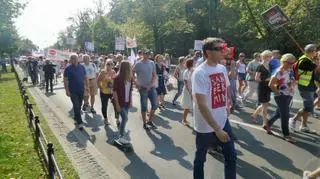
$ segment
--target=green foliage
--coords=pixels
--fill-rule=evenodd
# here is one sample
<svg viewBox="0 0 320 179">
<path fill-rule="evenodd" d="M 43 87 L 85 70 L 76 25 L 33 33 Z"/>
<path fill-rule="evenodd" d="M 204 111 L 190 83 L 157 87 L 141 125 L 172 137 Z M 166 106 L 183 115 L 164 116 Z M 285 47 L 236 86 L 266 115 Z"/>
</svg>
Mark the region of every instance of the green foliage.
<svg viewBox="0 0 320 179">
<path fill-rule="evenodd" d="M 91 32 L 97 51 L 101 53 L 114 50 L 114 36 L 122 35 L 137 38 L 138 48 L 152 48 L 157 53 L 169 52 L 176 56 L 185 55 L 193 45 L 194 40 L 201 40 L 209 36 L 216 36 L 221 37 L 227 41 L 230 45 L 236 47 L 236 52 L 242 51 L 249 54 L 266 49 L 280 49 L 283 53 L 290 52 L 297 54 L 302 54 L 283 29 L 273 29 L 267 25 L 260 14 L 277 3 L 292 21 L 286 27 L 299 42 L 303 46 L 309 43 L 319 43 L 320 39 L 320 23 L 316 23 L 320 21 L 320 2 L 316 0 L 293 0 L 289 1 L 279 0 L 262 1 L 250 0 L 163 0 L 112 0 L 110 4 L 111 7 L 110 12 L 104 15 L 98 9 L 94 18 L 88 19 L 81 24 L 89 24 L 80 28 L 79 23 L 74 24 L 76 27 L 73 32 L 78 39 L 89 39 L 89 32 Z"/>
</svg>

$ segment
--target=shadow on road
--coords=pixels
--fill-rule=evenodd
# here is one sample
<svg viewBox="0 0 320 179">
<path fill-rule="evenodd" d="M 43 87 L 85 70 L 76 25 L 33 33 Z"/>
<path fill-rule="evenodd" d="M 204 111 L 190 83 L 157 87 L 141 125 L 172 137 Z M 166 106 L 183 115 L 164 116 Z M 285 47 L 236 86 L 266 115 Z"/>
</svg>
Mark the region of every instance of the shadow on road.
<svg viewBox="0 0 320 179">
<path fill-rule="evenodd" d="M 151 130 L 153 131 L 148 131 L 147 134 L 149 137 L 153 142 L 155 146 L 153 151 L 151 151 L 151 155 L 152 154 L 163 159 L 168 160 L 166 161 L 176 160 L 178 161 L 180 165 L 189 170 L 192 170 L 193 168 L 192 164 L 188 161 L 182 158 L 188 154 L 180 147 L 176 146 L 171 138 L 165 134 L 157 130 Z"/>
<path fill-rule="evenodd" d="M 233 127 L 233 132 L 237 135 L 238 141 L 234 141 L 242 148 L 264 159 L 268 162 L 274 167 L 283 170 L 292 172 L 296 174 L 297 175 L 301 175 L 302 171 L 294 166 L 292 160 L 287 157 L 279 152 L 263 146 L 264 144 L 260 141 L 256 140 L 256 138 L 249 132 L 245 129 L 239 125 L 237 127 Z M 251 171 L 250 168 L 250 164 L 247 164 L 242 167 L 243 171 Z M 257 175 L 255 176 L 261 178 L 259 177 L 261 176 Z M 241 161 L 245 163 L 247 162 Z"/>
<path fill-rule="evenodd" d="M 84 120 L 85 121 L 87 122 L 83 125 L 89 128 L 91 128 L 92 132 L 96 132 L 100 130 L 99 126 L 103 126 L 104 125 L 103 118 L 101 115 L 97 114 L 92 114 L 92 116 L 91 116 L 86 112 L 85 111 Z"/>
<path fill-rule="evenodd" d="M 124 171 L 126 171 L 130 177 L 132 179 L 150 178 L 155 179 L 159 179 L 159 178 L 156 174 L 154 169 L 152 168 L 146 163 L 137 155 L 133 152 L 134 153 L 125 153 L 125 154 L 129 161 L 130 159 L 130 164 L 124 167 Z M 113 145 L 113 141 L 118 138 L 119 134 L 118 131 L 114 130 L 110 125 L 105 127 L 107 139 L 107 143 L 111 145 Z M 125 135 L 130 139 L 130 134 L 129 136 L 130 131 L 128 131 Z"/>
</svg>

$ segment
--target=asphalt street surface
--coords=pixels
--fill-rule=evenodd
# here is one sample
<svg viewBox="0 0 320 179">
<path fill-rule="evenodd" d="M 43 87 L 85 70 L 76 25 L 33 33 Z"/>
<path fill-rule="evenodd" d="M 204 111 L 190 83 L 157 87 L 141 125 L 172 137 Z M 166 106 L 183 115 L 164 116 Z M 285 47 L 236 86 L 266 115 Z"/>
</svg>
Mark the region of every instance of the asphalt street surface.
<svg viewBox="0 0 320 179">
<path fill-rule="evenodd" d="M 90 135 L 90 140 L 102 154 L 106 156 L 127 178 L 148 178 L 152 179 L 157 178 L 192 178 L 193 165 L 193 161 L 195 153 L 195 134 L 192 128 L 193 122 L 191 113 L 188 117 L 191 126 L 187 127 L 181 124 L 182 114 L 183 110 L 173 106 L 169 103 L 166 104 L 167 109 L 163 112 L 157 111 L 154 121 L 158 129 L 153 129 L 148 132 L 142 128 L 142 122 L 140 112 L 139 94 L 135 88 L 133 95 L 133 107 L 129 113 L 129 118 L 126 129 L 126 133 L 130 140 L 134 149 L 134 153 L 127 154 L 112 145 L 112 141 L 118 136 L 118 132 L 115 121 L 113 111 L 113 106 L 109 102 L 108 111 L 109 121 L 111 118 L 111 126 L 105 126 L 101 112 L 101 104 L 99 94 L 96 97 L 95 108 L 98 114 L 93 114 L 89 112 L 83 112 L 82 116 L 85 126 L 85 130 L 88 134 L 88 142 Z M 250 102 L 245 104 L 244 108 L 235 111 L 230 117 L 233 131 L 236 137 L 236 150 L 238 155 L 237 164 L 237 178 L 257 178 L 261 179 L 278 178 L 301 178 L 303 171 L 314 169 L 320 165 L 319 155 L 320 153 L 320 139 L 319 134 L 308 134 L 296 132 L 292 134 L 297 143 L 292 144 L 285 141 L 281 138 L 280 118 L 273 127 L 276 135 L 272 136 L 265 133 L 261 127 L 262 119 L 258 118 L 259 124 L 253 123 L 250 117 L 255 108 L 255 104 Z M 66 95 L 60 78 L 58 85 L 54 85 L 54 94 L 47 94 L 47 97 L 57 106 L 56 110 L 61 110 L 66 116 L 65 120 L 73 120 L 72 104 L 70 100 Z M 208 154 L 205 166 L 205 178 L 222 179 L 224 171 L 223 161 L 223 157 L 217 154 L 213 155 Z M 296 91 L 291 111 L 292 115 L 302 106 L 298 92 Z M 309 127 L 320 131 L 320 120 L 312 118 Z M 166 97 L 166 101 L 171 102 L 176 91 L 172 89 Z M 274 102 L 272 102 L 269 113 L 270 116 L 275 109 Z"/>
</svg>

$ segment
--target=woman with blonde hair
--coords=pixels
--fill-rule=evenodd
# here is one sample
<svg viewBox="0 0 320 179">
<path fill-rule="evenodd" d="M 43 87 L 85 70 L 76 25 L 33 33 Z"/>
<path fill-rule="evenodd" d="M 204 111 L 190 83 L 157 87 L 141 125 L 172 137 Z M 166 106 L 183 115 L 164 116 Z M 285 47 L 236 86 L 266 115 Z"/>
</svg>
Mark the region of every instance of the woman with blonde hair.
<svg viewBox="0 0 320 179">
<path fill-rule="evenodd" d="M 126 125 L 128 118 L 128 112 L 132 105 L 132 95 L 133 77 L 132 72 L 131 65 L 129 61 L 122 61 L 120 64 L 118 73 L 114 80 L 114 87 L 113 91 L 114 95 L 114 100 L 116 107 L 117 112 L 119 112 L 121 117 L 121 121 L 119 125 L 119 129 L 120 133 L 119 142 L 122 143 L 130 143 L 124 138 L 124 134 Z"/>
<path fill-rule="evenodd" d="M 113 103 L 117 125 L 119 124 L 119 113 L 117 113 L 115 103 L 114 105 L 113 97 L 113 93 L 114 81 L 113 81 L 116 75 L 115 71 L 113 69 L 114 64 L 112 59 L 108 59 L 105 61 L 105 65 L 104 67 L 100 73 L 98 79 L 98 86 L 100 90 L 101 106 L 102 106 L 101 110 L 104 118 L 104 121 L 105 125 L 110 125 L 110 123 L 107 114 L 108 104 L 109 100 Z"/>
<path fill-rule="evenodd" d="M 187 117 L 188 113 L 192 110 L 193 106 L 192 88 L 191 79 L 194 69 L 193 70 L 194 64 L 194 60 L 191 58 L 189 58 L 186 62 L 186 68 L 187 68 L 184 72 L 183 77 L 184 85 L 183 92 L 182 105 L 184 109 L 182 124 L 188 126 L 189 124 L 188 120 L 187 122 Z"/>
<path fill-rule="evenodd" d="M 292 99 L 294 88 L 296 83 L 295 82 L 293 73 L 292 69 L 294 62 L 295 64 L 296 59 L 294 55 L 288 53 L 282 56 L 281 61 L 281 66 L 276 70 L 269 83 L 269 86 L 274 93 L 274 98 L 277 105 L 277 109 L 271 118 L 268 122 L 263 128 L 267 131 L 268 134 L 272 134 L 271 130 L 270 128 L 277 119 L 281 117 L 281 126 L 284 137 L 285 140 L 289 142 L 294 142 L 293 141 L 289 133 L 289 126 L 290 108 L 290 104 Z"/>
<path fill-rule="evenodd" d="M 260 105 L 258 107 L 252 115 L 253 120 L 256 124 L 256 119 L 258 115 L 262 112 L 263 122 L 263 126 L 267 125 L 268 120 L 267 117 L 267 110 L 269 103 L 270 99 L 271 91 L 270 87 L 268 85 L 270 80 L 269 61 L 270 61 L 272 57 L 272 53 L 270 50 L 266 50 L 261 53 L 262 60 L 262 64 L 257 67 L 255 76 L 255 80 L 258 81 L 258 91 L 257 89 L 258 97 L 258 101 Z"/>
</svg>

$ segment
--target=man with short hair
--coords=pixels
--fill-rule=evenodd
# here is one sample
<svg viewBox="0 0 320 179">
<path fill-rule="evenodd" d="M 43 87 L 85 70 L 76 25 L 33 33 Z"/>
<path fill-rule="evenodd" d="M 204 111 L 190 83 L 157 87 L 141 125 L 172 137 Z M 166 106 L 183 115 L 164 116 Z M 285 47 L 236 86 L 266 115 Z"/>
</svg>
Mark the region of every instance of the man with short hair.
<svg viewBox="0 0 320 179">
<path fill-rule="evenodd" d="M 72 54 L 69 61 L 70 65 L 65 69 L 64 74 L 64 86 L 66 91 L 66 95 L 71 99 L 73 106 L 74 116 L 74 120 L 75 120 L 77 125 L 80 130 L 83 130 L 83 124 L 81 116 L 81 108 L 83 99 L 84 91 L 89 89 L 88 83 L 89 85 L 88 79 L 86 75 L 86 71 L 84 67 L 78 63 L 78 55 L 76 54 Z"/>
<path fill-rule="evenodd" d="M 133 68 L 133 74 L 136 73 L 137 75 L 136 83 L 136 87 L 138 88 L 140 95 L 141 112 L 143 121 L 143 128 L 148 131 L 149 127 L 151 127 L 156 128 L 153 122 L 152 121 L 154 117 L 155 110 L 156 110 L 158 106 L 157 101 L 156 84 L 157 79 L 156 68 L 155 63 L 149 59 L 150 51 L 146 49 L 143 52 L 143 58 L 139 61 L 137 62 Z M 151 108 L 149 116 L 149 120 L 147 121 L 146 117 L 147 109 L 147 100 L 149 99 L 151 104 Z"/>
<path fill-rule="evenodd" d="M 223 58 L 223 52 L 224 48 L 223 46 L 224 40 L 217 38 L 208 38 L 204 40 L 203 51 L 206 61 L 196 68 L 192 77 L 192 92 L 194 96 L 193 107 L 194 105 L 194 121 L 195 123 L 194 128 L 196 132 L 196 150 L 194 162 L 194 169 L 193 173 L 194 179 L 204 179 L 204 163 L 206 160 L 206 156 L 208 148 L 217 146 L 218 145 L 222 147 L 222 152 L 225 159 L 224 172 L 225 179 L 236 179 L 236 154 L 231 126 L 228 119 L 228 116 L 230 112 L 231 103 L 230 94 L 230 84 L 226 68 L 218 62 Z"/>
<path fill-rule="evenodd" d="M 90 56 L 85 54 L 83 57 L 83 61 L 84 63 L 83 65 L 85 69 L 87 78 L 88 78 L 89 82 L 89 89 L 84 91 L 84 104 L 82 108 L 83 111 L 86 111 L 89 106 L 89 97 L 91 106 L 90 107 L 90 111 L 94 114 L 96 114 L 96 112 L 94 108 L 95 98 L 96 93 L 97 95 L 97 80 L 96 80 L 98 72 L 96 65 L 94 63 L 90 62 Z"/>
<path fill-rule="evenodd" d="M 316 88 L 315 82 L 315 73 L 317 69 L 318 71 L 317 64 L 315 64 L 313 60 L 317 55 L 317 45 L 313 44 L 309 44 L 303 49 L 305 50 L 305 54 L 299 58 L 298 62 L 298 70 L 299 78 L 297 82 L 298 84 L 298 88 L 300 95 L 303 100 L 303 105 L 304 107 L 299 110 L 293 118 L 290 118 L 289 122 L 289 126 L 291 130 L 295 131 L 296 120 L 300 120 L 301 116 L 302 118 L 302 122 L 299 129 L 302 132 L 310 132 L 310 130 L 307 125 L 307 122 L 308 118 L 313 111 L 314 105 L 314 103 L 313 105 Z"/>
</svg>

